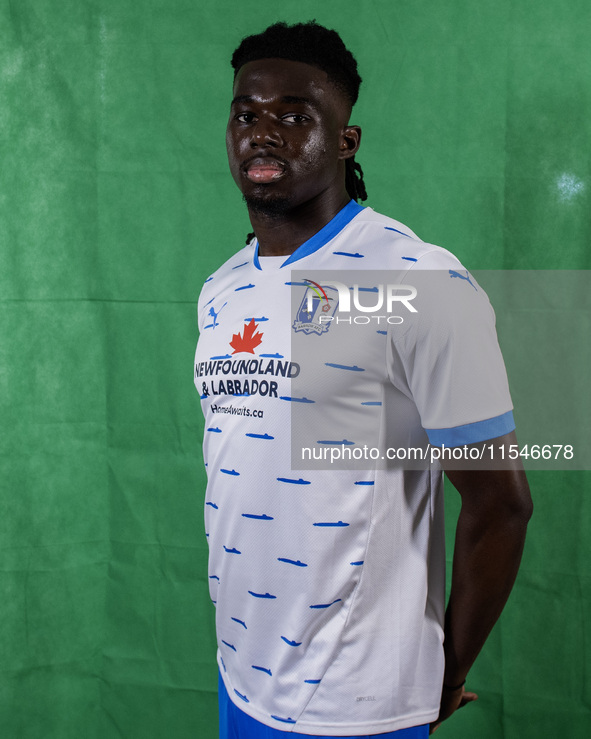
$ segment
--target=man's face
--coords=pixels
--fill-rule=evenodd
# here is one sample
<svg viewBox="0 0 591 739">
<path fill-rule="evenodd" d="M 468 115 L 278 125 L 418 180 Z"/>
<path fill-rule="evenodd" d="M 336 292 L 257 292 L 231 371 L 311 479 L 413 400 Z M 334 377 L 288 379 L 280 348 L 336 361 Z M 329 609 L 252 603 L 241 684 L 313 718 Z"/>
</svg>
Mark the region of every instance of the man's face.
<svg viewBox="0 0 591 739">
<path fill-rule="evenodd" d="M 344 134 L 350 109 L 345 97 L 336 89 L 324 71 L 308 64 L 280 59 L 263 59 L 245 64 L 239 71 L 234 84 L 234 95 L 227 130 L 227 149 L 231 173 L 251 210 L 271 214 L 284 213 L 321 195 L 332 188 L 344 189 L 344 159 L 351 155 L 351 143 Z"/>
</svg>

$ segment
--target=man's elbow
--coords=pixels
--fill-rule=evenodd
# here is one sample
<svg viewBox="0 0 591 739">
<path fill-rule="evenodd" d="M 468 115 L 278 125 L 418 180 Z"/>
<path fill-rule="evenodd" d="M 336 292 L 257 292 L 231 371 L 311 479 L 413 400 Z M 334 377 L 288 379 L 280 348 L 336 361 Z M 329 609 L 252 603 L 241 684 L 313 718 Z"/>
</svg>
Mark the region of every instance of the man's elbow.
<svg viewBox="0 0 591 739">
<path fill-rule="evenodd" d="M 530 494 L 527 498 L 523 497 L 516 501 L 511 508 L 511 515 L 517 522 L 521 522 L 526 527 L 533 514 L 533 502 Z"/>
<path fill-rule="evenodd" d="M 497 512 L 507 521 L 518 527 L 526 527 L 533 514 L 533 502 L 527 481 L 524 474 L 523 479 L 519 485 L 515 486 L 497 501 Z"/>
<path fill-rule="evenodd" d="M 527 525 L 533 513 L 533 502 L 528 482 L 524 471 L 519 469 L 516 482 L 513 487 L 512 494 L 509 498 L 512 512 L 516 519 L 523 521 Z"/>
</svg>

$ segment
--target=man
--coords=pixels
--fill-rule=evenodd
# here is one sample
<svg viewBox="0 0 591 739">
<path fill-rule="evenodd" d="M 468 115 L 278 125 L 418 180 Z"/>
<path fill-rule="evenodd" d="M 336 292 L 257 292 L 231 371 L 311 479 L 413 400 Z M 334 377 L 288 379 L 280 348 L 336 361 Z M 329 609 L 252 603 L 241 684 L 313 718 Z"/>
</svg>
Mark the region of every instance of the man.
<svg viewBox="0 0 591 739">
<path fill-rule="evenodd" d="M 230 169 L 247 205 L 255 237 L 206 281 L 199 301 L 200 335 L 195 362 L 195 381 L 205 413 L 204 457 L 207 466 L 206 529 L 209 538 L 211 594 L 216 607 L 220 676 L 220 736 L 236 739 L 285 735 L 423 737 L 461 706 L 477 697 L 463 689 L 467 673 L 504 605 L 518 570 L 531 504 L 527 483 L 518 463 L 498 471 L 444 468 L 463 499 L 454 552 L 451 595 L 444 615 L 442 472 L 438 466 L 410 470 L 395 466 L 293 472 L 291 463 L 290 418 L 303 407 L 306 420 L 351 418 L 370 421 L 384 448 L 401 439 L 427 441 L 434 447 L 514 441 L 510 397 L 494 329 L 494 316 L 482 291 L 451 253 L 420 241 L 408 228 L 355 202 L 366 197 L 361 171 L 355 160 L 362 132 L 348 121 L 361 82 L 355 61 L 335 32 L 311 23 L 291 26 L 276 23 L 261 34 L 244 39 L 232 58 L 236 78 L 226 138 Z M 405 281 L 434 269 L 438 305 L 419 291 L 416 311 L 407 299 L 408 319 L 347 340 L 346 325 L 337 326 L 337 302 L 328 297 L 329 285 L 313 279 L 316 270 L 336 270 L 357 280 L 360 261 L 364 269 L 404 271 Z M 308 344 L 315 361 L 313 373 L 292 355 L 291 337 L 321 341 L 321 336 L 338 335 L 339 361 L 327 362 L 320 343 Z M 291 277 L 294 270 L 307 270 L 305 279 Z M 317 444 L 337 443 L 317 436 Z"/>
</svg>

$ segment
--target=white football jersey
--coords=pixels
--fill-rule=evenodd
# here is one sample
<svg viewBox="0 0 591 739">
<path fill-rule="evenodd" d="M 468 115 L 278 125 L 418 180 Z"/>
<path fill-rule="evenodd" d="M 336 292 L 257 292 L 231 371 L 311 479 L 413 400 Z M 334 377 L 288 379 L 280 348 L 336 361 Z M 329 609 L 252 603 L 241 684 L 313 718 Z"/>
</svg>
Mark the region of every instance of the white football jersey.
<svg viewBox="0 0 591 739">
<path fill-rule="evenodd" d="M 494 325 L 494 314 L 485 293 L 451 253 L 422 241 L 403 225 L 351 201 L 331 222 L 288 257 L 259 258 L 256 240 L 241 250 L 207 280 L 199 300 L 199 336 L 194 371 L 205 417 L 204 454 L 208 478 L 205 507 L 211 597 L 216 605 L 219 665 L 230 698 L 245 712 L 262 723 L 284 731 L 339 736 L 380 733 L 432 722 L 438 714 L 444 664 L 443 643 L 445 576 L 442 473 L 437 464 L 407 465 L 387 459 L 386 450 L 458 445 L 494 438 L 513 430 L 511 401 Z M 322 450 L 363 448 L 375 448 L 377 457 L 351 465 L 331 463 Z M 303 447 L 314 451 L 304 460 Z"/>
</svg>

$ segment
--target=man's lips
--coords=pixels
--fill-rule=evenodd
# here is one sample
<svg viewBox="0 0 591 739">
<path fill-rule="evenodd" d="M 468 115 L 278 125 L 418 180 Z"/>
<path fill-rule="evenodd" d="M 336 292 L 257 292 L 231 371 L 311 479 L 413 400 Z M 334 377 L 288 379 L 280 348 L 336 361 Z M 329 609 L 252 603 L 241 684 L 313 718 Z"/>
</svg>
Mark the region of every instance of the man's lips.
<svg viewBox="0 0 591 739">
<path fill-rule="evenodd" d="M 251 181 L 258 184 L 263 184 L 272 182 L 282 177 L 285 173 L 285 167 L 282 163 L 275 159 L 270 157 L 258 157 L 247 162 L 244 168 L 245 175 Z"/>
</svg>

